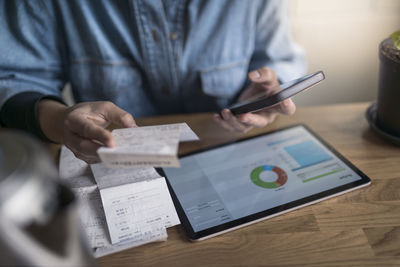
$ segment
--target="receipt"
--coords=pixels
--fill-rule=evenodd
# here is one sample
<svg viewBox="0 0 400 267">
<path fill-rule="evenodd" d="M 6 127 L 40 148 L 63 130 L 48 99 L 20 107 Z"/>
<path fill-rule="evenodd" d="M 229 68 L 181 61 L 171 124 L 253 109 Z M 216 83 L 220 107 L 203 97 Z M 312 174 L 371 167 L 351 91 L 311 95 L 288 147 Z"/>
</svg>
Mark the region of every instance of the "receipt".
<svg viewBox="0 0 400 267">
<path fill-rule="evenodd" d="M 59 171 L 59 175 L 61 179 L 65 179 L 82 176 L 89 176 L 91 175 L 89 165 L 85 162 L 75 157 L 75 156 L 71 150 L 64 146 L 61 147 L 60 158 Z"/>
<path fill-rule="evenodd" d="M 112 245 L 108 238 L 106 218 L 103 209 L 99 190 L 95 187 L 89 187 L 73 189 L 74 192 L 78 198 L 79 205 L 78 206 L 81 222 L 84 228 L 89 243 L 94 250 L 94 256 L 99 257 L 130 248 L 139 246 L 150 242 L 163 241 L 167 240 L 167 233 L 164 225 L 160 225 L 158 228 L 154 227 L 151 231 L 143 232 L 143 234 L 135 236 L 137 238 L 132 239 Z"/>
<path fill-rule="evenodd" d="M 94 255 L 96 258 L 111 254 L 111 253 L 115 253 L 123 250 L 135 247 L 146 244 L 152 242 L 157 242 L 166 241 L 166 240 L 168 236 L 165 228 L 163 227 L 159 227 L 161 228 L 155 229 L 150 233 L 146 233 L 136 240 L 131 240 L 124 242 L 118 243 L 113 245 L 109 245 L 101 247 L 96 248 L 94 251 Z"/>
<path fill-rule="evenodd" d="M 182 142 L 195 141 L 199 140 L 199 138 L 191 128 L 185 123 L 178 123 L 176 124 L 168 124 L 171 125 L 178 125 L 180 129 L 180 134 L 179 141 Z"/>
<path fill-rule="evenodd" d="M 96 186 L 96 183 L 91 172 L 89 165 L 85 162 L 75 157 L 71 150 L 62 145 L 60 154 L 59 175 L 62 180 L 72 188 L 76 188 Z"/>
<path fill-rule="evenodd" d="M 177 157 L 179 140 L 186 141 L 198 140 L 197 136 L 186 123 L 171 124 L 150 126 L 131 128 L 117 129 L 112 132 L 115 142 L 115 147 L 111 148 L 101 147 L 97 152 L 102 161 L 107 167 L 115 168 L 150 167 L 179 167 L 179 161 Z"/>
<path fill-rule="evenodd" d="M 152 179 L 161 178 L 161 177 L 154 168 L 139 168 L 119 169 L 107 168 L 102 162 L 97 164 L 92 164 L 91 169 L 97 184 L 100 189 L 121 185 L 143 181 Z"/>
<path fill-rule="evenodd" d="M 139 240 L 147 233 L 151 233 L 159 228 L 171 226 L 179 224 L 179 220 L 170 197 L 166 183 L 164 178 L 160 178 L 151 180 L 102 189 L 100 192 L 112 244 L 123 242 L 130 240 Z"/>
<path fill-rule="evenodd" d="M 105 246 L 110 244 L 106 231 L 107 224 L 106 219 L 102 205 L 101 200 L 100 193 L 96 185 L 89 187 L 85 187 L 77 188 L 73 189 L 74 192 L 78 199 L 78 209 L 82 225 L 83 225 L 88 240 L 92 248 L 101 247 Z"/>
<path fill-rule="evenodd" d="M 61 177 L 72 189 L 78 200 L 78 209 L 82 225 L 83 225 L 88 241 L 94 250 L 93 252 L 96 257 L 100 257 L 112 253 L 151 242 L 161 241 L 166 240 L 167 236 L 166 228 L 180 223 L 173 204 L 164 178 L 161 177 L 154 168 L 116 169 L 112 169 L 108 168 L 101 163 L 89 165 L 83 161 L 76 158 L 74 154 L 67 148 L 63 146 L 61 149 L 59 173 Z M 143 209 L 149 203 L 153 203 L 154 209 L 142 210 L 143 218 L 153 218 L 153 221 L 147 221 L 147 223 L 135 225 L 136 231 L 129 239 L 121 239 L 121 242 L 112 243 L 110 239 L 110 233 L 107 228 L 118 222 L 114 217 L 106 216 L 103 206 L 102 195 L 108 196 L 104 203 L 109 205 L 109 192 L 116 197 L 123 197 L 130 193 L 135 192 L 137 196 L 145 197 L 145 204 L 142 204 L 141 199 L 136 199 L 132 204 L 135 209 Z M 136 191 L 137 190 L 143 189 L 141 183 L 148 180 L 155 181 L 152 187 L 146 188 L 151 190 L 142 194 Z M 113 203 L 112 209 L 118 209 L 119 204 Z M 125 207 L 125 202 L 122 202 L 120 208 Z M 135 215 L 128 219 L 135 221 Z M 158 203 L 158 209 L 154 203 Z M 136 190 L 131 190 L 132 186 Z"/>
</svg>

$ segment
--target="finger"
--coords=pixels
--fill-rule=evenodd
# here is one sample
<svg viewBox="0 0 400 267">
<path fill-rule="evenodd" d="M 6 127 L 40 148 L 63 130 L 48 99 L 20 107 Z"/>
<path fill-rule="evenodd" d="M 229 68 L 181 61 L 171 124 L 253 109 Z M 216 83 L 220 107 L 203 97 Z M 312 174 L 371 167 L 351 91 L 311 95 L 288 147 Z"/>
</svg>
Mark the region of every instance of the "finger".
<svg viewBox="0 0 400 267">
<path fill-rule="evenodd" d="M 252 83 L 247 87 L 239 97 L 238 100 L 239 102 L 246 101 L 250 100 L 252 98 L 256 98 L 265 95 L 265 90 L 262 88 L 257 87 L 259 86 L 253 86 L 256 85 Z"/>
<path fill-rule="evenodd" d="M 102 161 L 98 158 L 91 158 L 84 155 L 78 152 L 73 152 L 73 153 L 75 156 L 77 158 L 84 161 L 88 164 L 92 164 L 99 163 Z"/>
<path fill-rule="evenodd" d="M 293 115 L 295 113 L 296 109 L 296 107 L 293 101 L 290 98 L 285 100 L 280 104 L 281 108 L 281 112 L 286 115 Z"/>
<path fill-rule="evenodd" d="M 128 128 L 134 127 L 137 126 L 135 121 L 132 115 L 129 113 L 120 108 L 111 102 L 106 102 L 104 105 L 105 111 L 104 115 L 108 121 L 112 122 L 116 124 L 121 127 Z"/>
<path fill-rule="evenodd" d="M 256 83 L 274 84 L 279 84 L 278 81 L 277 77 L 275 73 L 272 69 L 265 67 L 253 71 L 248 74 L 248 77 L 250 81 Z"/>
<path fill-rule="evenodd" d="M 97 156 L 97 158 L 87 156 L 78 151 L 72 146 L 65 144 L 66 146 L 67 147 L 72 151 L 76 158 L 80 159 L 84 161 L 89 164 L 96 163 L 96 162 L 100 162 L 100 160 Z"/>
<path fill-rule="evenodd" d="M 79 115 L 74 115 L 66 120 L 66 125 L 69 130 L 78 135 L 86 139 L 91 140 L 96 140 L 105 145 L 109 147 L 114 147 L 114 142 L 113 137 L 109 131 L 101 127 L 86 119 L 78 114 Z"/>
<path fill-rule="evenodd" d="M 286 115 L 292 115 L 295 113 L 296 107 L 293 101 L 290 98 L 283 101 L 279 104 L 265 110 L 264 112 L 273 113 L 278 113 Z"/>
<path fill-rule="evenodd" d="M 248 126 L 247 126 L 239 121 L 231 112 L 231 111 L 227 109 L 223 109 L 225 110 L 222 110 L 222 116 L 225 122 L 226 122 L 231 126 L 237 131 L 244 132 L 246 132 L 252 128 Z"/>
<path fill-rule="evenodd" d="M 259 128 L 263 127 L 270 123 L 270 114 L 268 113 L 260 115 L 262 114 L 259 114 L 247 113 L 240 116 L 239 119 L 242 123 L 253 126 Z"/>
<path fill-rule="evenodd" d="M 79 154 L 80 158 L 84 157 L 86 159 L 95 160 L 99 160 L 98 153 L 97 155 L 97 150 L 102 146 L 90 140 L 81 137 L 71 132 L 67 137 L 66 143 L 65 141 L 66 146 L 70 148 L 75 154 Z"/>
<path fill-rule="evenodd" d="M 277 113 L 267 113 L 263 115 L 253 114 L 251 115 L 256 116 L 262 116 L 263 118 L 263 120 L 254 118 L 253 120 L 253 124 L 254 126 L 259 128 L 264 127 L 270 124 L 275 120 L 278 115 Z"/>
<path fill-rule="evenodd" d="M 99 163 L 102 161 L 98 158 L 92 158 L 86 157 L 86 156 L 81 154 L 78 152 L 74 152 L 75 157 L 81 160 L 86 162 L 88 164 L 92 164 Z"/>
<path fill-rule="evenodd" d="M 219 114 L 214 114 L 213 116 L 213 120 L 225 129 L 232 132 L 236 130 L 235 129 L 225 121 L 223 120 Z"/>
</svg>

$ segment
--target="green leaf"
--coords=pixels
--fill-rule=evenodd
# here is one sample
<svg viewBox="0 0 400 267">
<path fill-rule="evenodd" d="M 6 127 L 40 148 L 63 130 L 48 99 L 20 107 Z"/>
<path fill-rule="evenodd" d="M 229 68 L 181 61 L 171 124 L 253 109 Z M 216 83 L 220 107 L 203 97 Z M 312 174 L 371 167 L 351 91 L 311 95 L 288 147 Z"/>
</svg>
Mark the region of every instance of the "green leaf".
<svg viewBox="0 0 400 267">
<path fill-rule="evenodd" d="M 393 41 L 396 48 L 400 50 L 400 30 L 397 31 L 391 34 L 391 37 Z"/>
</svg>

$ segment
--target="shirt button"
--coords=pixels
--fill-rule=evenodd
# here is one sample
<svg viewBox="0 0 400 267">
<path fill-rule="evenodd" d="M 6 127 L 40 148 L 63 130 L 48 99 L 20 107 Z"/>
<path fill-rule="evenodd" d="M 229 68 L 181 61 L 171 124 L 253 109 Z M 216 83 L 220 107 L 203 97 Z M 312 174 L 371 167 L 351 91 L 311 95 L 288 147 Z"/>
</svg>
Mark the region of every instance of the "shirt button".
<svg viewBox="0 0 400 267">
<path fill-rule="evenodd" d="M 172 40 L 173 41 L 178 39 L 178 37 L 179 37 L 177 33 L 170 33 L 169 37 L 171 41 Z"/>
</svg>

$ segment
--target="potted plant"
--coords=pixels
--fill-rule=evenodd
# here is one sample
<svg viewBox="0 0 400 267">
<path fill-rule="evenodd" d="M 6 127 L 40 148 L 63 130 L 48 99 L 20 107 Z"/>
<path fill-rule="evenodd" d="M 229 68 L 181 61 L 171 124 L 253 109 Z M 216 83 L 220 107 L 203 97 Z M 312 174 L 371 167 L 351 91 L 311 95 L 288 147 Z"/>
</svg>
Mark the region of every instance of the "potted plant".
<svg viewBox="0 0 400 267">
<path fill-rule="evenodd" d="M 384 137 L 395 143 L 400 145 L 400 30 L 381 42 L 379 48 L 379 56 L 380 62 L 378 94 L 377 102 L 371 105 L 367 112 L 367 118 L 374 130 L 375 130 Z"/>
</svg>

